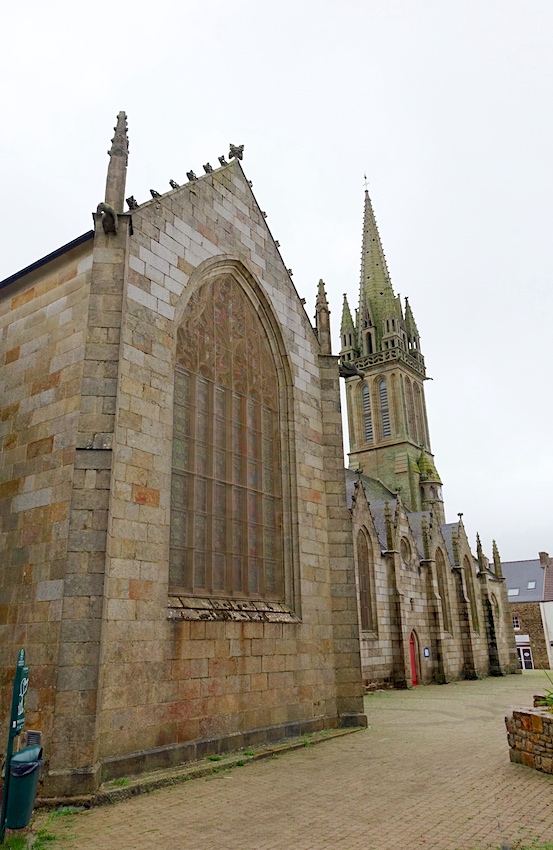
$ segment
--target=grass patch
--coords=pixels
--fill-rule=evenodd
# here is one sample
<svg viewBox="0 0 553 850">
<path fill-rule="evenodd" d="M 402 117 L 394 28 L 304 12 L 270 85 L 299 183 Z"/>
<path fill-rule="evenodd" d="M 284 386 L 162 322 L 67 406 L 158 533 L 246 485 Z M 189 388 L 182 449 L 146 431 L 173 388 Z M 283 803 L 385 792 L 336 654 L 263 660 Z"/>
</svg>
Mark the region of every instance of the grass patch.
<svg viewBox="0 0 553 850">
<path fill-rule="evenodd" d="M 213 761 L 219 761 L 223 758 L 222 757 L 221 755 L 210 755 L 212 756 L 208 756 L 208 760 Z"/>
<path fill-rule="evenodd" d="M 130 784 L 130 780 L 126 777 L 122 777 L 117 779 L 113 780 L 112 784 L 117 787 L 125 787 L 129 785 Z"/>
</svg>

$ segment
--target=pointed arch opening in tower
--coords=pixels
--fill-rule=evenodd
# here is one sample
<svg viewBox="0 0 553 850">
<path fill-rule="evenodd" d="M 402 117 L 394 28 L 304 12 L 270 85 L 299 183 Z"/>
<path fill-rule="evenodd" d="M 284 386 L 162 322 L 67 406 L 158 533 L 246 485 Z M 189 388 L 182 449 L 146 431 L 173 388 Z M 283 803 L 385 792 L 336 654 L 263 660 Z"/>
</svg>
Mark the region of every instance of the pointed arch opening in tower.
<svg viewBox="0 0 553 850">
<path fill-rule="evenodd" d="M 370 389 L 365 383 L 362 388 L 362 400 L 363 422 L 363 431 L 365 443 L 373 443 L 373 426 L 370 395 Z"/>
<path fill-rule="evenodd" d="M 380 410 L 380 415 L 382 434 L 383 439 L 391 436 L 391 424 L 386 379 L 382 377 L 378 381 L 378 387 Z"/>
</svg>

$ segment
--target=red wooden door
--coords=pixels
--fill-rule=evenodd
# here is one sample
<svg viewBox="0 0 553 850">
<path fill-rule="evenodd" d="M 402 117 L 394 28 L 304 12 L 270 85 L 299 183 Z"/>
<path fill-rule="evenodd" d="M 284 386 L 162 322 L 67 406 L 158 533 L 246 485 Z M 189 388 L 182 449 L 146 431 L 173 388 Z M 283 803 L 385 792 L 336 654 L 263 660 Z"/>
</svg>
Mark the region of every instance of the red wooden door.
<svg viewBox="0 0 553 850">
<path fill-rule="evenodd" d="M 409 646 L 410 656 L 411 674 L 412 686 L 418 686 L 417 670 L 416 647 L 416 640 L 413 632 L 410 636 Z"/>
</svg>

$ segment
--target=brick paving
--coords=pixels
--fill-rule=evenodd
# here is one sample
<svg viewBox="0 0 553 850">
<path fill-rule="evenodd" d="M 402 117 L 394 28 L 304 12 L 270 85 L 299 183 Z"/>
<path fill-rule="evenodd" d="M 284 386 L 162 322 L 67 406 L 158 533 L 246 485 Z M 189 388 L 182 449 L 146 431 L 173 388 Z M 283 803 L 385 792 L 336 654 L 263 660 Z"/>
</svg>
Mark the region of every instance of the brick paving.
<svg viewBox="0 0 553 850">
<path fill-rule="evenodd" d="M 465 850 L 499 848 L 502 842 L 515 849 L 535 841 L 553 841 L 553 777 L 509 762 L 504 716 L 514 707 L 531 705 L 531 697 L 548 685 L 543 673 L 534 672 L 505 678 L 420 687 L 411 691 L 379 692 L 365 697 L 370 728 L 341 738 L 189 782 L 63 819 L 63 832 L 71 836 L 58 845 L 71 850 L 158 850 L 162 846 L 191 850 L 320 850 L 330 848 L 373 850 Z"/>
</svg>

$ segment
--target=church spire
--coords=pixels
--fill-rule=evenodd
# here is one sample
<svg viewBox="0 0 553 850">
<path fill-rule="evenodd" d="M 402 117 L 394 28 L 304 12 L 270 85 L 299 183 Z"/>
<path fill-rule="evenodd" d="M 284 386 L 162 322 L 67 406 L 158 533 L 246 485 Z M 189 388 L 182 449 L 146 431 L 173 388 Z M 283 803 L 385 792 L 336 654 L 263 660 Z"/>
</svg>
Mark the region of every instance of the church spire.
<svg viewBox="0 0 553 850">
<path fill-rule="evenodd" d="M 318 285 L 315 316 L 316 330 L 321 348 L 321 353 L 329 355 L 332 353 L 331 348 L 330 323 L 330 313 L 325 288 L 324 281 L 320 279 Z"/>
<path fill-rule="evenodd" d="M 363 328 L 374 324 L 376 332 L 375 348 L 380 349 L 382 336 L 385 335 L 390 325 L 385 325 L 386 320 L 401 319 L 401 309 L 398 309 L 377 224 L 368 190 L 365 190 L 360 288 L 359 299 L 359 311 L 360 321 L 359 333 L 363 334 Z"/>
<path fill-rule="evenodd" d="M 125 112 L 121 111 L 118 116 L 111 148 L 108 152 L 110 159 L 107 176 L 106 184 L 105 203 L 113 209 L 118 215 L 123 213 L 128 155 L 129 146 L 127 132 L 127 117 Z"/>
</svg>

